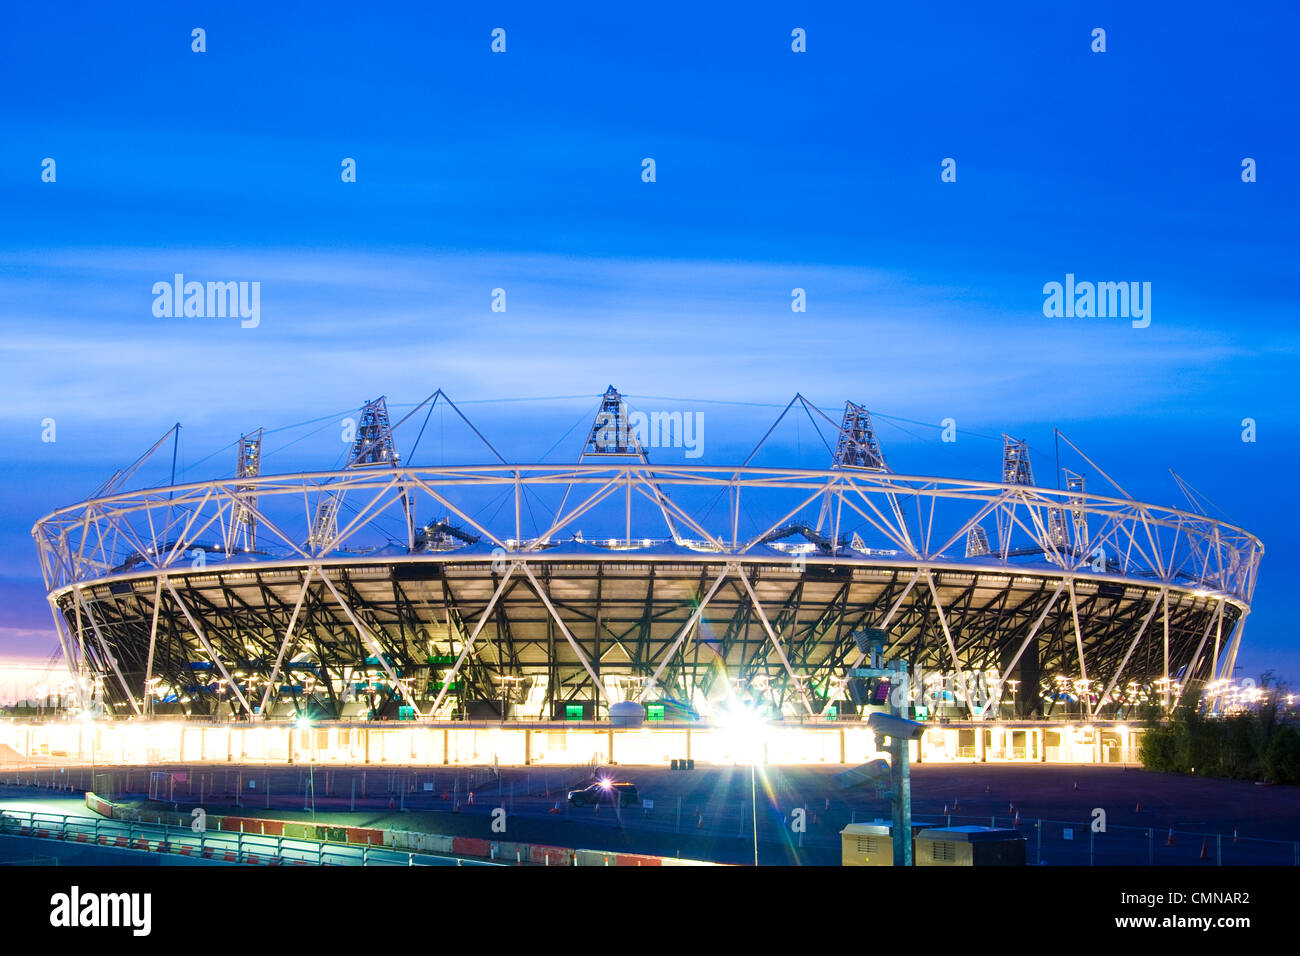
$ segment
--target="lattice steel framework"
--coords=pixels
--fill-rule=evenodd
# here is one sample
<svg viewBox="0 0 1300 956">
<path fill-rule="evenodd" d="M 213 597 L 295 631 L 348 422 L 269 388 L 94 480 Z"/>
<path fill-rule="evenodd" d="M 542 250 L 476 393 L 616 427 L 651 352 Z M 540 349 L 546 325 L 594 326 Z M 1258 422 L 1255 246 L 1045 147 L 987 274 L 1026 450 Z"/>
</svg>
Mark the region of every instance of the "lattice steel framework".
<svg viewBox="0 0 1300 956">
<path fill-rule="evenodd" d="M 1253 534 L 1200 514 L 1086 492 L 1079 480 L 1063 490 L 1027 485 L 844 469 L 698 467 L 630 462 L 413 467 L 386 460 L 383 467 L 280 475 L 251 474 L 139 491 L 118 491 L 56 511 L 33 528 L 53 614 L 71 672 L 102 677 L 113 713 L 142 715 L 175 696 L 193 712 L 279 713 L 309 706 L 337 716 L 404 703 L 423 716 L 444 717 L 501 697 L 502 678 L 516 680 L 516 714 L 548 718 L 566 701 L 590 701 L 599 709 L 631 686 L 643 702 L 666 697 L 704 708 L 737 686 L 791 715 L 816 713 L 841 694 L 847 671 L 861 662 L 853 631 L 868 626 L 889 629 L 888 653 L 958 688 L 955 705 L 970 715 L 1034 715 L 1062 707 L 1062 688 L 1080 715 L 1113 714 L 1141 691 L 1170 705 L 1190 682 L 1231 675 L 1264 548 Z M 313 518 L 326 500 L 339 503 L 329 534 L 313 534 Z M 444 519 L 421 530 L 410 520 L 418 502 Z M 999 541 L 990 549 L 985 524 L 997 526 Z M 529 512 L 555 516 L 530 529 Z M 256 551 L 243 532 L 256 522 Z"/>
</svg>

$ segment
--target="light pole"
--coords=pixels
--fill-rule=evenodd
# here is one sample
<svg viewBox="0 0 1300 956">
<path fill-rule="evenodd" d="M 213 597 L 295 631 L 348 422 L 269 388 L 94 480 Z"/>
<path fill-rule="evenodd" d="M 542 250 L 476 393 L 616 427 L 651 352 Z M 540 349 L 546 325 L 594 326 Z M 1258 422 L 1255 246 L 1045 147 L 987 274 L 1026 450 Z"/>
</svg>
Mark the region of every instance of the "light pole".
<svg viewBox="0 0 1300 956">
<path fill-rule="evenodd" d="M 312 725 L 309 718 L 303 717 L 298 720 L 297 725 L 299 729 L 308 732 L 309 778 L 310 806 L 313 823 L 316 818 L 316 813 L 314 783 L 314 741 L 311 732 Z"/>
<path fill-rule="evenodd" d="M 761 756 L 761 748 L 763 744 L 763 722 L 758 713 L 751 708 L 737 701 L 733 698 L 733 703 L 727 722 L 735 738 L 734 743 L 745 755 L 750 768 L 751 784 L 751 807 L 754 865 L 759 866 L 759 853 L 757 819 L 756 782 L 756 765 Z"/>
</svg>

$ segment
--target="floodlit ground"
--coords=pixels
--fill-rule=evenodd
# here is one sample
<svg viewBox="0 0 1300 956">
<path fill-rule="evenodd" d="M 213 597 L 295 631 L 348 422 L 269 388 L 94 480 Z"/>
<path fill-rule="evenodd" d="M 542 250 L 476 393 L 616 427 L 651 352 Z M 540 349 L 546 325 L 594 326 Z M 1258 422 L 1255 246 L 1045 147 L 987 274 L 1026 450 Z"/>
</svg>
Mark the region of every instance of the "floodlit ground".
<svg viewBox="0 0 1300 956">
<path fill-rule="evenodd" d="M 201 804 L 210 811 L 300 819 L 310 818 L 314 782 L 316 818 L 348 823 L 590 848 L 654 853 L 741 863 L 753 861 L 754 822 L 748 767 L 701 767 L 691 772 L 632 766 L 601 769 L 600 773 L 635 783 L 646 806 L 615 810 L 569 807 L 564 792 L 589 780 L 590 768 L 503 768 L 499 777 L 489 768 L 272 768 L 207 765 L 186 768 L 183 783 L 153 775 L 154 796 L 184 808 Z M 953 823 L 1016 826 L 1027 839 L 1028 859 L 1050 865 L 1203 863 L 1295 865 L 1300 857 L 1300 789 L 1151 773 L 1134 768 L 1005 765 L 921 766 L 913 768 L 914 818 L 942 823 L 947 811 Z M 759 768 L 755 781 L 760 859 L 763 863 L 835 864 L 839 861 L 839 831 L 846 823 L 888 816 L 888 804 L 871 788 L 842 792 L 832 780 L 841 768 L 767 768 Z M 149 769 L 106 771 L 100 768 L 96 788 L 132 802 L 146 801 L 152 781 Z M 37 782 L 85 786 L 90 772 L 68 767 L 64 772 L 41 770 Z M 506 833 L 491 830 L 492 809 L 506 807 Z M 31 772 L 7 771 L 0 779 L 31 779 Z M 1105 831 L 1092 831 L 1098 810 L 1104 811 Z M 796 809 L 805 810 L 803 832 L 798 831 Z M 0 809 L 16 798 L 0 795 Z"/>
</svg>

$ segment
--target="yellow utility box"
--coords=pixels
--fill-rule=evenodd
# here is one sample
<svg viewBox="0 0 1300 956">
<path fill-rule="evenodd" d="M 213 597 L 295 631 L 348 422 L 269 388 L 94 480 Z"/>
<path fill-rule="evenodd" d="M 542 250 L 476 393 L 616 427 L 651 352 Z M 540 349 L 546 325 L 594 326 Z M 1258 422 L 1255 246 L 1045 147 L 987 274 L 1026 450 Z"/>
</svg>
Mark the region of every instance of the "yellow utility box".
<svg viewBox="0 0 1300 956">
<path fill-rule="evenodd" d="M 884 819 L 866 823 L 850 823 L 841 831 L 842 845 L 842 866 L 890 866 L 894 864 L 893 855 L 892 822 Z M 929 828 L 930 824 L 913 821 L 912 830 L 914 840 L 913 855 L 915 860 L 915 839 L 917 834 Z"/>
</svg>

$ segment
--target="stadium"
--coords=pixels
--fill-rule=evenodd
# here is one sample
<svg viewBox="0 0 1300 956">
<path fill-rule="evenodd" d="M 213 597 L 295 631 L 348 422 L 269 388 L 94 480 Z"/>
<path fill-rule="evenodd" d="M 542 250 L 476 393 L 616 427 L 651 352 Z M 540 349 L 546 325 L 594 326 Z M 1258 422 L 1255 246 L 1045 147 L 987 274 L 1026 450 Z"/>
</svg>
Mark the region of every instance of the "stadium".
<svg viewBox="0 0 1300 956">
<path fill-rule="evenodd" d="M 798 395 L 778 417 L 805 415 L 834 435 L 823 469 L 720 465 L 651 463 L 649 448 L 682 421 L 634 413 L 611 385 L 572 464 L 509 463 L 440 390 L 394 424 L 384 398 L 365 403 L 342 469 L 262 474 L 261 432 L 241 436 L 228 478 L 125 491 L 141 462 L 165 449 L 167 437 L 87 500 L 47 515 L 32 529 L 65 657 L 82 709 L 108 717 L 271 723 L 299 719 L 345 723 L 389 720 L 440 725 L 607 726 L 633 710 L 650 726 L 716 722 L 742 704 L 774 723 L 852 722 L 889 697 L 889 687 L 854 675 L 864 662 L 866 629 L 886 634 L 883 659 L 907 662 L 909 705 L 917 716 L 940 721 L 1126 721 L 1147 705 L 1174 706 L 1189 688 L 1209 693 L 1232 672 L 1263 550 L 1259 539 L 1194 507 L 1182 510 L 1135 501 L 1070 443 L 1088 469 L 1058 469 L 1063 488 L 1035 484 L 1027 444 L 1006 436 L 988 480 L 904 474 L 887 462 L 866 407 L 848 401 L 838 422 Z M 486 463 L 428 467 L 402 464 L 398 427 L 441 403 L 480 441 Z"/>
</svg>

